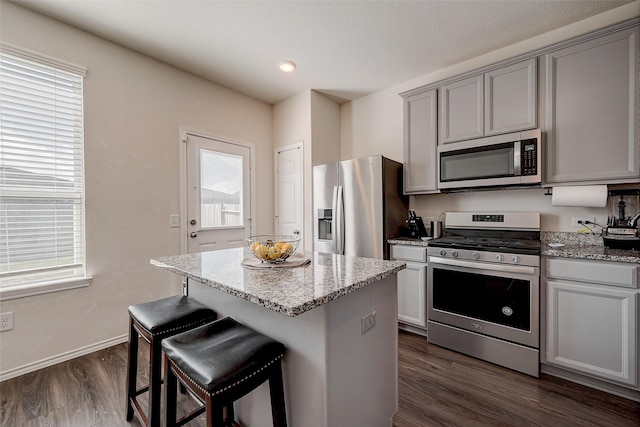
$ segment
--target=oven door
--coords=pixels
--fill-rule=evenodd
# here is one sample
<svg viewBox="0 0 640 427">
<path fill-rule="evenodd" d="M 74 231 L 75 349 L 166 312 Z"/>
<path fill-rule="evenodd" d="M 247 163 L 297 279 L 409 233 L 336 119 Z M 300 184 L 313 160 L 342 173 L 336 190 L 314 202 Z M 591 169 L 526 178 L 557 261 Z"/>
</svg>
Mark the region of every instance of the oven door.
<svg viewBox="0 0 640 427">
<path fill-rule="evenodd" d="M 428 261 L 428 320 L 539 349 L 539 267 L 505 265 L 444 258 L 431 256 Z"/>
</svg>

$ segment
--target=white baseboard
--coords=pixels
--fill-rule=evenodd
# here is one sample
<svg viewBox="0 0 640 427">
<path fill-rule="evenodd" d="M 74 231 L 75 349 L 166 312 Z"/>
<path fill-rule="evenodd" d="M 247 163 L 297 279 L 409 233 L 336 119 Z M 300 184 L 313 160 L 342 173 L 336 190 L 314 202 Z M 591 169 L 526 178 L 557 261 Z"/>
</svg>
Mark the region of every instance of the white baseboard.
<svg viewBox="0 0 640 427">
<path fill-rule="evenodd" d="M 1 372 L 0 373 L 0 382 L 42 369 L 63 362 L 85 355 L 119 344 L 123 343 L 128 341 L 128 335 L 126 334 L 99 342 L 67 352 L 24 365 L 16 368 Z"/>
</svg>

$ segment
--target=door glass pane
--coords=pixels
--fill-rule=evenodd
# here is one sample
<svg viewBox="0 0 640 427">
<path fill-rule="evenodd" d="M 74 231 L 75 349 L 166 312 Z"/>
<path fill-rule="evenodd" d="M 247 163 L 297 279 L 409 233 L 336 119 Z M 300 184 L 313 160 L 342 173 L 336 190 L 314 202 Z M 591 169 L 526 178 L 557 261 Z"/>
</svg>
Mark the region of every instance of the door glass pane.
<svg viewBox="0 0 640 427">
<path fill-rule="evenodd" d="M 243 160 L 242 156 L 201 149 L 200 154 L 200 174 L 201 228 L 208 228 L 239 226 L 243 226 L 243 208 L 242 203 L 243 197 L 242 193 L 243 185 L 242 164 Z"/>
</svg>

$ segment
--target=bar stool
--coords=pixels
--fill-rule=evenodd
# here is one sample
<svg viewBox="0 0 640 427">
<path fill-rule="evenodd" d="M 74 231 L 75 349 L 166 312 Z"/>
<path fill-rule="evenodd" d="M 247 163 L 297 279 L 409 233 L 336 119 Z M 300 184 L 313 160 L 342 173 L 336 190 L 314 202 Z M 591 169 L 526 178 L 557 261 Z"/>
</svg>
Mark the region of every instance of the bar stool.
<svg viewBox="0 0 640 427">
<path fill-rule="evenodd" d="M 206 411 L 206 427 L 235 425 L 233 403 L 268 380 L 270 392 L 273 426 L 278 427 L 286 427 L 286 415 L 282 377 L 281 360 L 285 352 L 284 345 L 241 324 L 231 318 L 227 317 L 208 324 L 163 340 L 162 345 L 165 355 L 165 410 L 167 427 L 181 426 Z M 177 403 L 177 377 L 204 405 L 176 422 Z M 224 419 L 225 407 L 227 417 Z"/>
<path fill-rule="evenodd" d="M 178 295 L 158 300 L 132 305 L 128 308 L 130 319 L 127 386 L 127 405 L 126 420 L 131 421 L 136 411 L 145 426 L 150 427 L 160 426 L 161 412 L 161 388 L 162 352 L 161 341 L 166 338 L 216 320 L 216 313 L 205 306 L 183 295 Z M 140 335 L 150 344 L 149 382 L 147 386 L 137 389 L 136 383 L 138 355 L 138 341 Z M 138 396 L 148 391 L 148 408 L 146 414 L 138 400 Z"/>
</svg>

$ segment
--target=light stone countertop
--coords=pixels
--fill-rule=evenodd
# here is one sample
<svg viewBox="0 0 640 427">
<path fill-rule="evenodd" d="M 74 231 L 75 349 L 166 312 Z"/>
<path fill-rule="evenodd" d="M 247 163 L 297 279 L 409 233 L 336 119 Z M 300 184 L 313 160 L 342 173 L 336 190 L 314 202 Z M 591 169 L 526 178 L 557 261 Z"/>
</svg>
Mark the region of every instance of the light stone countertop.
<svg viewBox="0 0 640 427">
<path fill-rule="evenodd" d="M 640 251 L 623 249 L 614 249 L 606 248 L 600 235 L 587 234 L 564 232 L 541 232 L 541 255 L 569 258 L 634 263 L 640 263 Z M 558 248 L 551 248 L 548 243 L 560 243 L 565 246 Z"/>
<path fill-rule="evenodd" d="M 555 232 L 541 231 L 541 255 L 569 258 L 592 260 L 635 263 L 640 264 L 640 251 L 636 250 L 618 249 L 611 249 L 604 246 L 602 237 L 598 234 L 593 234 L 570 232 Z M 394 244 L 417 246 L 428 246 L 428 241 L 403 237 L 389 239 L 387 243 Z M 564 245 L 563 247 L 555 248 L 550 247 L 548 243 L 560 243 Z"/>
<path fill-rule="evenodd" d="M 429 240 L 424 240 L 415 238 L 405 237 L 399 237 L 395 238 L 386 240 L 390 244 L 409 245 L 414 246 L 418 246 L 427 247 L 429 242 L 432 238 L 426 238 Z"/>
<path fill-rule="evenodd" d="M 241 263 L 244 258 L 254 258 L 247 248 L 238 248 L 207 252 L 164 257 L 150 260 L 151 264 L 219 290 L 289 316 L 296 316 L 392 275 L 405 268 L 405 262 L 336 255 L 308 251 L 303 254 L 312 261 L 309 265 L 291 268 L 276 268 L 252 269 L 243 267 Z"/>
</svg>

